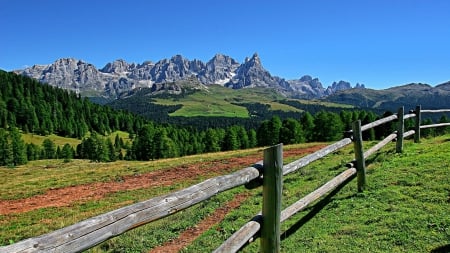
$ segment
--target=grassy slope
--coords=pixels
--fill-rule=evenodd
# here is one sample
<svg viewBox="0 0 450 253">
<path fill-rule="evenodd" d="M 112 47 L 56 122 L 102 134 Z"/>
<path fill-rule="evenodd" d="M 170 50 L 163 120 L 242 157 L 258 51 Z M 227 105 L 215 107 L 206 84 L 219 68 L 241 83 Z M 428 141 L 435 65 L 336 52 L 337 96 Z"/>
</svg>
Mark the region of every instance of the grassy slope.
<svg viewBox="0 0 450 253">
<path fill-rule="evenodd" d="M 74 147 L 81 143 L 81 140 L 74 138 L 68 138 L 59 136 L 52 134 L 53 135 L 44 136 L 33 134 L 27 133 L 29 134 L 22 134 L 22 139 L 23 139 L 25 143 L 32 143 L 36 145 L 42 145 L 42 144 L 45 139 L 49 139 L 54 142 L 56 146 L 61 146 L 61 147 L 67 143 Z"/>
<path fill-rule="evenodd" d="M 450 243 L 450 218 L 448 214 L 450 193 L 448 171 L 450 167 L 448 153 L 450 146 L 450 135 L 433 139 L 424 139 L 421 145 L 406 141 L 404 154 L 394 154 L 392 144 L 370 161 L 368 176 L 368 189 L 363 193 L 356 193 L 356 182 L 352 181 L 330 200 L 321 212 L 313 216 L 308 223 L 302 224 L 302 219 L 312 213 L 311 208 L 295 216 L 282 225 L 283 232 L 289 229 L 296 223 L 298 228 L 291 236 L 283 235 L 282 252 L 425 252 Z M 7 198 L 25 196 L 30 191 L 38 192 L 53 187 L 107 180 L 115 176 L 176 166 L 185 163 L 194 163 L 210 159 L 219 159 L 222 153 L 207 156 L 196 156 L 179 159 L 171 159 L 152 162 L 121 162 L 110 164 L 94 164 L 80 161 L 76 161 L 53 170 L 51 174 L 46 169 L 47 180 L 38 164 L 32 163 L 28 166 L 12 169 L 0 168 L 0 177 L 9 181 L 16 181 L 16 185 L 6 184 L 6 180 L 0 182 L 0 192 L 9 191 L 0 198 Z M 25 238 L 41 234 L 124 205 L 166 193 L 193 183 L 193 181 L 151 191 L 139 190 L 115 193 L 99 201 L 92 201 L 63 208 L 47 208 L 18 215 L 8 215 L 0 216 L 0 245 Z M 242 186 L 230 192 L 223 193 L 201 204 L 175 215 L 141 227 L 90 250 L 94 252 L 131 251 L 141 252 L 172 238 L 187 227 L 194 225 L 200 220 L 233 196 L 237 192 L 246 191 Z M 285 178 L 283 196 L 284 206 L 291 204 L 345 169 L 343 165 L 352 159 L 352 148 L 348 147 Z M 184 251 L 189 252 L 211 252 L 261 209 L 261 189 L 251 190 L 252 197 L 239 207 L 228 214 L 225 220 L 207 232 Z M 258 252 L 259 241 L 245 248 L 244 252 Z M 237 156 L 243 152 L 225 153 L 225 156 Z M 31 183 L 39 177 L 39 183 Z M 245 152 L 260 152 L 258 149 Z"/>
<path fill-rule="evenodd" d="M 208 86 L 208 90 L 203 90 L 187 96 L 186 97 L 169 100 L 167 99 L 155 99 L 158 104 L 165 105 L 173 105 L 182 104 L 184 107 L 169 115 L 174 116 L 212 116 L 237 117 L 248 118 L 249 114 L 246 108 L 232 103 L 260 103 L 270 105 L 272 110 L 295 111 L 300 111 L 293 107 L 275 102 L 273 101 L 283 99 L 283 97 L 269 89 L 259 89 L 261 88 L 248 89 L 234 90 L 216 85 L 212 86 Z"/>
<path fill-rule="evenodd" d="M 22 140 L 26 143 L 32 143 L 36 145 L 41 146 L 43 142 L 45 139 L 49 139 L 54 142 L 56 146 L 60 146 L 61 147 L 65 145 L 65 144 L 69 144 L 73 147 L 75 147 L 82 142 L 81 141 L 80 139 L 63 137 L 54 134 L 46 136 L 43 136 L 30 133 L 26 133 L 28 134 L 22 134 Z M 130 141 L 128 132 L 118 131 L 116 131 L 107 136 L 114 142 L 116 135 L 118 135 L 125 142 Z"/>
<path fill-rule="evenodd" d="M 13 169 L 0 166 L 0 199 L 10 200 L 23 198 L 43 193 L 50 189 L 97 182 L 114 181 L 117 177 L 137 174 L 174 167 L 220 159 L 243 156 L 260 152 L 260 148 L 247 150 L 188 156 L 190 157 L 164 159 L 146 162 L 132 161 L 119 161 L 112 163 L 92 163 L 86 160 L 74 160 L 68 163 L 56 160 L 43 160 L 30 162 L 26 165 L 20 166 Z M 144 189 L 114 193 L 101 200 L 76 203 L 68 207 L 56 208 L 45 208 L 21 214 L 11 215 L 0 215 L 0 245 L 6 244 L 49 232 L 99 214 L 107 212 L 132 203 L 141 201 L 183 188 L 203 180 L 201 177 L 184 181 L 175 185 L 149 190 Z M 161 231 L 152 237 L 157 242 L 149 240 L 144 243 L 148 249 L 164 240 L 175 237 L 179 231 L 187 226 L 192 226 L 197 221 L 213 210 L 222 202 L 217 200 L 200 205 L 206 210 L 198 207 L 193 208 L 194 212 L 183 212 L 172 217 L 178 221 L 169 227 L 167 219 L 150 224 L 151 231 Z M 217 198 L 226 200 L 232 198 L 232 193 L 227 193 Z M 168 229 L 174 230 L 169 232 L 163 232 Z M 179 229 L 172 229 L 175 225 Z M 134 230 L 131 234 L 137 233 Z M 46 166 L 51 165 L 50 169 Z"/>
<path fill-rule="evenodd" d="M 374 157 L 368 167 L 368 189 L 362 193 L 357 193 L 355 180 L 352 181 L 322 206 L 316 205 L 290 219 L 282 225 L 282 232 L 287 231 L 294 233 L 282 233 L 281 252 L 428 252 L 443 246 L 450 247 L 450 180 L 449 176 L 450 162 L 448 155 L 450 148 L 450 135 L 438 138 L 423 140 L 421 144 L 406 142 L 404 154 L 395 154 L 393 144 Z M 283 194 L 285 205 L 292 203 L 313 190 L 345 168 L 334 165 L 345 162 L 341 156 L 332 155 L 327 158 L 304 168 L 301 172 L 285 178 Z M 248 200 L 248 203 L 230 213 L 225 220 L 206 233 L 185 251 L 187 252 L 210 251 L 218 246 L 247 221 L 261 208 L 260 197 Z M 245 248 L 243 252 L 258 252 L 259 240 Z M 350 150 L 339 152 L 344 155 L 353 153 Z M 217 238 L 217 240 L 207 240 L 211 238 Z"/>
</svg>

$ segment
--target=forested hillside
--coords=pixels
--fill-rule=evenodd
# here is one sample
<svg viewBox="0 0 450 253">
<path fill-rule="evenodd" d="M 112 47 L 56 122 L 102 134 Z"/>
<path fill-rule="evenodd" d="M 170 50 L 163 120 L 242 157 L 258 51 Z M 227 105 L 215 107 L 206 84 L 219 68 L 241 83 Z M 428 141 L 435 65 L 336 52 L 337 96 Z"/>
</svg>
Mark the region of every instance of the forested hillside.
<svg viewBox="0 0 450 253">
<path fill-rule="evenodd" d="M 0 165 L 14 166 L 26 163 L 31 160 L 46 159 L 68 159 L 77 158 L 105 162 L 121 159 L 136 160 L 148 160 L 189 155 L 210 152 L 243 149 L 280 143 L 289 144 L 318 141 L 334 141 L 343 137 L 345 131 L 350 129 L 353 121 L 360 119 L 364 124 L 393 113 L 389 111 L 380 116 L 371 111 L 357 110 L 347 110 L 332 107 L 329 111 L 321 110 L 313 105 L 309 107 L 290 101 L 284 101 L 294 107 L 301 107 L 307 112 L 290 114 L 277 113 L 261 110 L 262 115 L 258 116 L 257 107 L 266 107 L 254 103 L 246 105 L 253 116 L 245 121 L 230 117 L 227 124 L 221 125 L 214 118 L 186 117 L 185 125 L 166 124 L 158 123 L 122 110 L 116 110 L 106 106 L 97 105 L 71 92 L 40 83 L 33 79 L 0 70 Z M 68 144 L 60 146 L 55 145 L 50 139 L 45 139 L 42 144 L 26 143 L 20 137 L 24 132 L 46 136 L 51 134 L 82 139 L 81 143 L 75 147 Z M 364 133 L 364 138 L 368 140 L 383 137 L 395 130 L 395 123 L 391 123 Z M 110 137 L 111 132 L 122 130 L 129 134 L 129 141 L 125 141 L 117 135 Z M 448 118 L 444 115 L 439 122 L 448 122 Z M 407 128 L 413 125 L 412 120 L 407 120 Z M 196 119 L 204 123 L 193 123 Z M 149 111 L 159 109 L 148 107 Z M 182 117 L 178 117 L 181 122 Z"/>
<path fill-rule="evenodd" d="M 47 85 L 43 85 L 36 80 L 0 70 L 0 127 L 5 128 L 17 127 L 24 132 L 29 132 L 43 135 L 47 135 L 53 133 L 63 136 L 69 137 L 82 138 L 90 131 L 95 131 L 103 134 L 114 131 L 119 130 L 127 131 L 133 133 L 142 126 L 145 120 L 128 112 L 114 110 L 108 107 L 100 106 L 92 103 L 87 99 L 82 98 L 74 93 Z"/>
</svg>

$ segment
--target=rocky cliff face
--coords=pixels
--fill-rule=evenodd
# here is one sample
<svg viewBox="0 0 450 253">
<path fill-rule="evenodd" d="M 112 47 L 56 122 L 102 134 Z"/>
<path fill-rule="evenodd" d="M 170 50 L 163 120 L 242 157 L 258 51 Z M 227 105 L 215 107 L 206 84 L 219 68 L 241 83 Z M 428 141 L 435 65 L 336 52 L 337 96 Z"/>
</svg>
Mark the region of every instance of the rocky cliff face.
<svg viewBox="0 0 450 253">
<path fill-rule="evenodd" d="M 155 63 L 148 61 L 141 64 L 130 64 L 121 59 L 108 63 L 102 69 L 97 69 L 94 65 L 78 60 L 70 58 L 60 59 L 49 65 L 36 65 L 30 68 L 15 71 L 16 73 L 28 76 L 48 84 L 78 92 L 85 96 L 102 96 L 112 98 L 119 97 L 120 93 L 128 92 L 136 88 L 145 87 L 160 90 L 164 83 L 173 83 L 194 78 L 202 85 L 218 84 L 235 89 L 258 87 L 266 87 L 275 89 L 287 97 L 308 98 L 317 98 L 332 94 L 337 91 L 352 88 L 348 82 L 340 81 L 325 89 L 317 78 L 305 76 L 297 80 L 287 80 L 271 75 L 262 65 L 260 57 L 255 53 L 251 58 L 247 58 L 242 64 L 228 56 L 217 54 L 212 59 L 205 63 L 199 60 L 189 60 L 180 55 L 176 55 L 169 59 L 164 59 Z M 171 87 L 178 91 L 180 87 Z"/>
<path fill-rule="evenodd" d="M 313 78 L 308 75 L 306 75 L 297 80 L 292 80 L 288 81 L 288 82 L 299 98 L 317 98 L 322 97 L 326 95 L 326 91 L 321 83 L 318 78 Z"/>
</svg>

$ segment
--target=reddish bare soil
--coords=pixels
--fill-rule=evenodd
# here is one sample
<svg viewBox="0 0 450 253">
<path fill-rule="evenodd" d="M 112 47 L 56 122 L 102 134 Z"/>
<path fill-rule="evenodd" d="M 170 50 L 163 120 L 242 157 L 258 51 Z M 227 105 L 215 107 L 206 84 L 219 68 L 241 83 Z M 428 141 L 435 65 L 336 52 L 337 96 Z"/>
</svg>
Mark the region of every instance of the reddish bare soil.
<svg viewBox="0 0 450 253">
<path fill-rule="evenodd" d="M 43 194 L 23 199 L 11 200 L 0 200 L 0 214 L 7 214 L 20 213 L 47 207 L 59 207 L 68 206 L 75 202 L 81 202 L 100 199 L 104 197 L 108 194 L 120 191 L 165 186 L 191 178 L 228 173 L 237 168 L 242 168 L 250 166 L 261 159 L 261 155 L 254 155 L 245 157 L 233 158 L 188 165 L 164 170 L 151 172 L 144 174 L 132 176 L 125 176 L 109 182 L 100 182 L 88 184 L 55 189 L 50 189 Z M 311 153 L 323 147 L 319 145 L 303 149 L 295 149 L 284 151 L 284 157 L 298 156 Z"/>
</svg>

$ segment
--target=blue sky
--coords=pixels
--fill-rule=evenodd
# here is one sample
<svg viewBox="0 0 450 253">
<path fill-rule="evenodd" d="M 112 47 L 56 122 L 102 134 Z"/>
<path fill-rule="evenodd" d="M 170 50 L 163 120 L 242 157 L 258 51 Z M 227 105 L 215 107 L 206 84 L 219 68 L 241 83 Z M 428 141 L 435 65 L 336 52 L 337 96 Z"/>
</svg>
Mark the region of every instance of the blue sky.
<svg viewBox="0 0 450 253">
<path fill-rule="evenodd" d="M 193 0 L 189 1 L 175 0 L 104 1 L 86 0 L 0 0 L 0 21 L 2 32 L 0 43 L 0 69 L 9 70 L 19 69 L 36 64 L 50 64 L 59 58 L 72 57 L 89 62 L 100 68 L 107 63 L 120 58 L 130 62 L 141 63 L 146 60 L 156 61 L 179 54 L 189 59 L 209 60 L 217 53 L 226 54 L 240 62 L 257 51 L 265 68 L 273 74 L 288 79 L 296 79 L 307 74 L 320 79 L 325 87 L 334 81 L 345 80 L 355 85 L 357 81 L 370 88 L 379 89 L 415 82 L 429 83 L 433 86 L 450 80 L 450 0 L 309 0 L 272 1 L 260 0 Z"/>
</svg>

